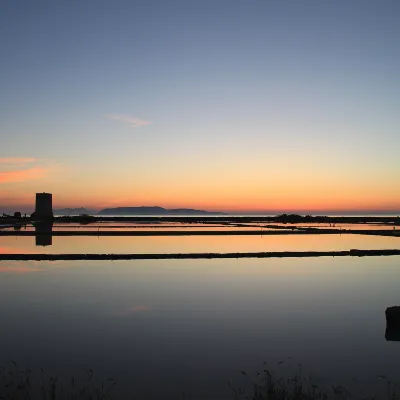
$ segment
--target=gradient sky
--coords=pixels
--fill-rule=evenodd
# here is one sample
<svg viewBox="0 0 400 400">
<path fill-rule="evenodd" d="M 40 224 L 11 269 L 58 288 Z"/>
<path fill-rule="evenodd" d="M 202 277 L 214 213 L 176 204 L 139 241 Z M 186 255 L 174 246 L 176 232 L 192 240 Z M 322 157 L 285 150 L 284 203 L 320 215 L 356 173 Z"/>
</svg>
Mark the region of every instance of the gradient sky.
<svg viewBox="0 0 400 400">
<path fill-rule="evenodd" d="M 396 0 L 126 0 L 34 0 L 2 0 L 0 6 L 0 208 L 4 210 L 32 210 L 35 192 L 47 191 L 54 194 L 54 207 L 82 206 L 92 208 L 146 205 L 201 208 L 226 211 L 290 211 L 379 210 L 398 212 L 400 207 L 400 2 Z"/>
</svg>

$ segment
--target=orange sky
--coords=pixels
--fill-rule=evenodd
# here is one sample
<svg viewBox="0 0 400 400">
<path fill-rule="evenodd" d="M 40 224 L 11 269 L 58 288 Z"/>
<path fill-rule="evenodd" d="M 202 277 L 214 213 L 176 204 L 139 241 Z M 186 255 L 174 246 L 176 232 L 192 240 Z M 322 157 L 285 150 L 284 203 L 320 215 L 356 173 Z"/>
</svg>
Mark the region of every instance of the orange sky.
<svg viewBox="0 0 400 400">
<path fill-rule="evenodd" d="M 330 172 L 322 162 L 319 169 L 313 167 L 312 163 L 303 164 L 294 170 L 292 165 L 279 169 L 272 173 L 266 173 L 268 166 L 245 166 L 220 168 L 213 174 L 212 167 L 196 168 L 191 167 L 172 178 L 168 173 L 161 170 L 155 174 L 151 171 L 142 174 L 116 166 L 98 173 L 88 167 L 83 175 L 79 167 L 60 163 L 29 159 L 2 159 L 0 166 L 8 168 L 0 173 L 0 199 L 2 208 L 29 211 L 33 209 L 35 193 L 45 191 L 53 193 L 54 208 L 75 207 L 84 207 L 97 210 L 108 207 L 131 206 L 161 206 L 167 208 L 194 208 L 227 212 L 279 212 L 372 211 L 399 212 L 400 187 L 394 184 L 395 172 L 381 180 L 381 175 L 369 173 L 364 176 L 351 171 L 337 169 Z"/>
</svg>

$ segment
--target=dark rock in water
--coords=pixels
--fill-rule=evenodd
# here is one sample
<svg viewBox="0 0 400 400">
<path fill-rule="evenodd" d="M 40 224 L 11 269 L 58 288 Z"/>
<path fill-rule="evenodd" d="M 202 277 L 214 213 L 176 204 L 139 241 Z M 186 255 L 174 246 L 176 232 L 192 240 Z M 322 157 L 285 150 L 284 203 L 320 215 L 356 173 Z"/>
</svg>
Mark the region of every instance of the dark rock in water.
<svg viewBox="0 0 400 400">
<path fill-rule="evenodd" d="M 388 307 L 385 312 L 387 325 L 389 327 L 395 327 L 400 329 L 400 306 L 395 306 L 391 307 Z"/>
<path fill-rule="evenodd" d="M 388 341 L 400 341 L 400 306 L 394 306 L 392 307 L 388 307 L 385 312 L 386 318 L 386 324 L 385 339 Z"/>
<path fill-rule="evenodd" d="M 386 326 L 385 335 L 385 339 L 388 341 L 400 341 L 400 330 L 399 328 Z"/>
</svg>

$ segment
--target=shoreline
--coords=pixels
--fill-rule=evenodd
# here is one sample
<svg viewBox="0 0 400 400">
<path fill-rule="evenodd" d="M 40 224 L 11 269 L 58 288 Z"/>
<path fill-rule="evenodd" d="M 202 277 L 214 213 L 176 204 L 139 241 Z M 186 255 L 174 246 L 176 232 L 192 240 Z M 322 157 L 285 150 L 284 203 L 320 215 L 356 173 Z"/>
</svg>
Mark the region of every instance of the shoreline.
<svg viewBox="0 0 400 400">
<path fill-rule="evenodd" d="M 51 232 L 19 231 L 0 231 L 0 236 L 39 236 L 43 235 L 60 236 L 221 236 L 225 235 L 236 236 L 258 236 L 281 235 L 301 235 L 320 234 L 324 235 L 341 234 L 348 234 L 371 235 L 381 236 L 400 237 L 400 230 L 362 230 L 340 229 L 298 228 L 267 230 L 260 228 L 256 230 L 214 230 L 186 230 L 182 231 L 176 230 L 159 230 L 155 227 L 153 230 L 133 231 L 89 230 L 86 231 L 82 230 L 67 231 L 55 230 Z"/>
<path fill-rule="evenodd" d="M 0 261 L 48 261 L 69 260 L 73 261 L 86 260 L 148 260 L 171 259 L 223 259 L 256 258 L 300 258 L 305 257 L 309 258 L 320 257 L 342 257 L 389 256 L 396 256 L 400 255 L 400 249 L 368 250 L 351 249 L 343 251 L 302 251 L 266 252 L 236 253 L 190 253 L 132 254 L 0 254 Z"/>
<path fill-rule="evenodd" d="M 265 223 L 281 223 L 290 225 L 296 223 L 329 223 L 333 224 L 338 223 L 356 224 L 373 223 L 380 223 L 392 225 L 400 225 L 400 216 L 303 216 L 295 214 L 284 214 L 277 216 L 209 216 L 205 215 L 193 216 L 147 216 L 143 215 L 121 216 L 103 216 L 93 215 L 71 216 L 55 216 L 54 218 L 44 221 L 37 221 L 29 217 L 16 218 L 11 216 L 5 217 L 0 217 L 0 223 L 9 224 L 24 224 L 42 222 L 50 222 L 55 223 L 59 222 L 70 223 L 80 223 L 89 224 L 95 222 L 166 222 L 189 223 Z"/>
</svg>

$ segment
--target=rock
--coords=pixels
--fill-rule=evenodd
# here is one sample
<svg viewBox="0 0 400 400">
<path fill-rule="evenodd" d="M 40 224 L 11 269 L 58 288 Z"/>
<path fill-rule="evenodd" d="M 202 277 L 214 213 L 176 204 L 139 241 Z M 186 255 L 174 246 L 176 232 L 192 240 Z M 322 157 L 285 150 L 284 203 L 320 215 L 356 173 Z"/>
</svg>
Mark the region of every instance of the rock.
<svg viewBox="0 0 400 400">
<path fill-rule="evenodd" d="M 388 328 L 397 327 L 395 328 L 400 328 L 400 306 L 391 306 L 393 307 L 388 307 L 385 312 L 387 325 Z"/>
<path fill-rule="evenodd" d="M 387 326 L 385 332 L 385 339 L 388 341 L 396 341 L 396 342 L 400 341 L 400 329 L 395 327 L 391 327 L 391 328 Z"/>
</svg>

